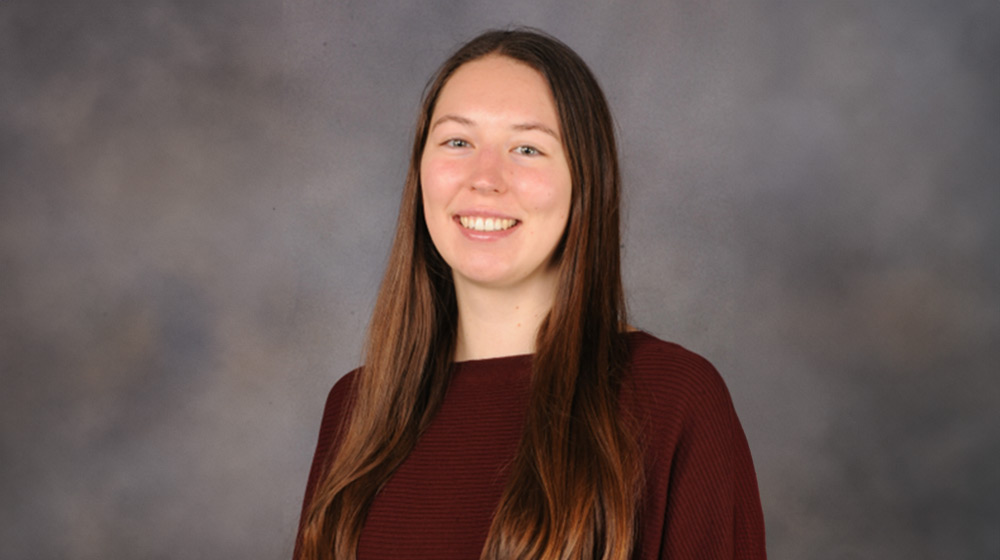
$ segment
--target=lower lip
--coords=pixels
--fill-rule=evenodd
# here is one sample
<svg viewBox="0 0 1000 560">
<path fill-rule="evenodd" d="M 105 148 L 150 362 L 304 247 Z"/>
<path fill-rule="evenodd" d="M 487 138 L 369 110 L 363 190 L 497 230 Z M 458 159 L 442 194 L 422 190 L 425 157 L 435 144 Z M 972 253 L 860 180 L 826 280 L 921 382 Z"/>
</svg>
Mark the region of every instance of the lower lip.
<svg viewBox="0 0 1000 560">
<path fill-rule="evenodd" d="M 521 222 L 517 222 L 512 226 L 504 230 L 494 231 L 481 231 L 465 228 L 460 222 L 457 216 L 454 219 L 455 224 L 466 238 L 478 241 L 492 241 L 504 238 L 512 234 L 520 226 Z"/>
</svg>

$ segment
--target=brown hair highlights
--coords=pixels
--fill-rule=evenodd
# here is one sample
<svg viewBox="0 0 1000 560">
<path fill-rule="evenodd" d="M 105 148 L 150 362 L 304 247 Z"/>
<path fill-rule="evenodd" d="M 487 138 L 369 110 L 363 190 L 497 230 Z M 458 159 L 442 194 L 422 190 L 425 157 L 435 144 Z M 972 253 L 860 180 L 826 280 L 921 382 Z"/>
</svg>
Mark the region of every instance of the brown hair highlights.
<svg viewBox="0 0 1000 560">
<path fill-rule="evenodd" d="M 450 270 L 434 248 L 423 219 L 419 166 L 436 100 L 450 76 L 463 64 L 488 55 L 506 56 L 531 66 L 546 78 L 555 101 L 572 178 L 572 200 L 568 226 L 554 256 L 559 268 L 557 297 L 537 336 L 527 420 L 520 446 L 482 554 L 482 559 L 626 559 L 632 547 L 642 466 L 636 440 L 619 414 L 617 399 L 627 358 L 624 298 L 620 274 L 619 227 L 620 177 L 612 118 L 602 91 L 586 64 L 566 45 L 543 33 L 528 29 L 488 31 L 462 46 L 435 74 L 424 95 L 391 254 L 369 328 L 365 366 L 355 385 L 351 416 L 345 426 L 339 449 L 313 496 L 299 541 L 302 559 L 353 559 L 367 510 L 381 487 L 408 454 L 443 399 L 456 337 L 457 308 Z"/>
</svg>

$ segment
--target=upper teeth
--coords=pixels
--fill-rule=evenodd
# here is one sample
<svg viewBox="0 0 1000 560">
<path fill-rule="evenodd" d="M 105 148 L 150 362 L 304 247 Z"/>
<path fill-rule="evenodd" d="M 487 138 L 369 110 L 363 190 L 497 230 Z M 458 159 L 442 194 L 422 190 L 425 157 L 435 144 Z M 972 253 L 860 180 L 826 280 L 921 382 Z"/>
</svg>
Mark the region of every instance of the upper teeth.
<svg viewBox="0 0 1000 560">
<path fill-rule="evenodd" d="M 518 221 L 514 219 L 494 218 L 473 217 L 459 216 L 460 224 L 466 228 L 478 231 L 500 231 L 505 230 L 513 226 Z"/>
</svg>

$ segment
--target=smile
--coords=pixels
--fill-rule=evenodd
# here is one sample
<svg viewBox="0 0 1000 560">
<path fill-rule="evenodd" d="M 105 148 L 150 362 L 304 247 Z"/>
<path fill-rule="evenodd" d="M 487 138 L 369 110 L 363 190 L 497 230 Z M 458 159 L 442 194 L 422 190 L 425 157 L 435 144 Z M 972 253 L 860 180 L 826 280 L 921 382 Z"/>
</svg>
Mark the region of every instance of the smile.
<svg viewBox="0 0 1000 560">
<path fill-rule="evenodd" d="M 519 222 L 515 219 L 486 217 L 488 218 L 478 217 L 459 216 L 458 219 L 463 227 L 470 230 L 484 232 L 503 231 L 512 227 Z"/>
</svg>

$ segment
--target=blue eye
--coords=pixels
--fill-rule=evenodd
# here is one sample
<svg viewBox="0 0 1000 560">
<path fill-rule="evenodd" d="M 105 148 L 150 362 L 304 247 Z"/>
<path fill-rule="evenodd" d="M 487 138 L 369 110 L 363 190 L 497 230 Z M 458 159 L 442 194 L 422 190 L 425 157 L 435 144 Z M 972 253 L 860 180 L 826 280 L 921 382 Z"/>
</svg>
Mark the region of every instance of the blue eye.
<svg viewBox="0 0 1000 560">
<path fill-rule="evenodd" d="M 456 138 L 446 140 L 445 145 L 449 147 L 458 148 L 468 147 L 469 143 L 462 139 Z"/>
<path fill-rule="evenodd" d="M 533 156 L 542 154 L 539 150 L 531 146 L 527 145 L 524 145 L 516 147 L 514 151 L 522 155 Z"/>
</svg>

